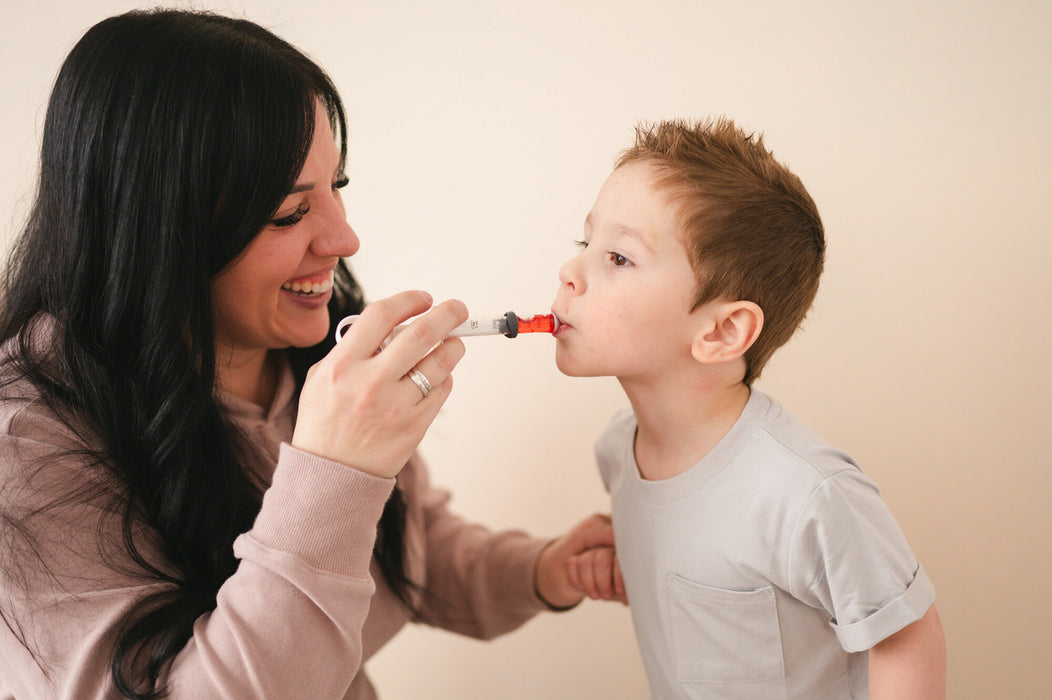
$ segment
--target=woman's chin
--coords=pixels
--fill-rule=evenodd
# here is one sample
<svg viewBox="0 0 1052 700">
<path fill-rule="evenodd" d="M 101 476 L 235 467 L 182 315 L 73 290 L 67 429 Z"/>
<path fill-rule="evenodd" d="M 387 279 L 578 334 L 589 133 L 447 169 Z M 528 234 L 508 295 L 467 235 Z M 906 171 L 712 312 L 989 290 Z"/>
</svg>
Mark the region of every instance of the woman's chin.
<svg viewBox="0 0 1052 700">
<path fill-rule="evenodd" d="M 284 347 L 306 348 L 315 346 L 324 341 L 330 332 L 327 313 L 323 321 L 316 321 L 297 327 L 289 333 L 283 334 Z"/>
</svg>

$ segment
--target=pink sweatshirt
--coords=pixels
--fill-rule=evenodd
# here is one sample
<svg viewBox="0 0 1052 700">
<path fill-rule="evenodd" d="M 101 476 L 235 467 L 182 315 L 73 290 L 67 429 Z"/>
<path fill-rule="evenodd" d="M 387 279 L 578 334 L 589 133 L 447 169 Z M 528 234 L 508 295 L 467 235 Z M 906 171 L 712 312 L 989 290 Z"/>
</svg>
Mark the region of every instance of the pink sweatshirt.
<svg viewBox="0 0 1052 700">
<path fill-rule="evenodd" d="M 409 613 L 386 585 L 372 556 L 377 523 L 396 480 L 378 478 L 290 447 L 295 412 L 292 374 L 287 369 L 272 405 L 267 410 L 228 394 L 223 400 L 232 418 L 266 455 L 250 468 L 268 489 L 254 527 L 233 544 L 240 568 L 219 590 L 217 609 L 197 620 L 192 637 L 176 658 L 167 679 L 174 698 L 376 698 L 362 665 L 409 620 Z M 137 572 L 121 544 L 120 516 L 110 505 L 121 497 L 67 451 L 76 445 L 68 429 L 39 401 L 10 401 L 5 397 L 30 394 L 33 388 L 23 382 L 3 390 L 0 406 L 0 549 L 0 695 L 0 699 L 115 697 L 109 670 L 115 623 L 134 600 L 165 585 Z M 534 565 L 545 542 L 518 532 L 493 533 L 462 520 L 447 510 L 448 494 L 431 486 L 423 461 L 415 457 L 397 478 L 408 502 L 407 571 L 427 588 L 419 622 L 486 639 L 516 628 L 545 606 L 533 589 Z M 25 518 L 36 544 L 32 549 L 4 516 Z M 144 529 L 140 539 L 154 563 L 165 563 Z"/>
</svg>

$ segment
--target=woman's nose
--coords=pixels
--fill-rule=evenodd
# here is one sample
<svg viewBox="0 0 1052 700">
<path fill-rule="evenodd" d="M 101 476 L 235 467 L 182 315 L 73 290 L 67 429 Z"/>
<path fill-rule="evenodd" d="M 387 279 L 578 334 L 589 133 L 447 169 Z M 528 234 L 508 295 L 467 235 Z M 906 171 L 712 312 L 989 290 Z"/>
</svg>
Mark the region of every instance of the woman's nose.
<svg viewBox="0 0 1052 700">
<path fill-rule="evenodd" d="M 360 240 L 353 229 L 347 221 L 341 207 L 333 207 L 331 212 L 327 213 L 325 219 L 322 223 L 322 229 L 314 239 L 311 246 L 312 252 L 319 257 L 349 257 L 355 254 L 360 247 Z"/>
</svg>

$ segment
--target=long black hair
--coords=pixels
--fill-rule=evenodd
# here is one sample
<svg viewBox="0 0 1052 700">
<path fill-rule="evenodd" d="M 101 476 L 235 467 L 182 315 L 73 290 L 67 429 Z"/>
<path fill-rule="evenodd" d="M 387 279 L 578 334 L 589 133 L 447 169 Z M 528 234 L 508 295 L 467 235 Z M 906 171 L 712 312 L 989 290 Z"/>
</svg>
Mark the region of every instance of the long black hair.
<svg viewBox="0 0 1052 700">
<path fill-rule="evenodd" d="M 98 23 L 72 49 L 57 78 L 45 117 L 38 191 L 30 216 L 11 254 L 0 311 L 0 339 L 16 348 L 5 376 L 30 380 L 59 415 L 71 413 L 90 427 L 96 441 L 95 460 L 122 489 L 123 546 L 146 575 L 171 585 L 135 604 L 124 617 L 110 666 L 116 688 L 127 697 L 155 697 L 164 693 L 157 680 L 190 637 L 195 619 L 215 608 L 217 590 L 237 567 L 231 543 L 251 527 L 262 498 L 243 468 L 245 449 L 252 449 L 224 417 L 217 395 L 211 280 L 238 259 L 291 189 L 310 149 L 317 100 L 324 105 L 341 150 L 341 169 L 346 157 L 346 115 L 336 89 L 324 71 L 293 46 L 252 22 L 199 12 L 160 10 L 124 14 Z M 404 602 L 409 602 L 404 564 L 404 505 L 397 490 L 382 516 L 376 550 L 386 580 Z M 361 310 L 364 296 L 346 265 L 340 261 L 330 311 L 331 322 Z M 300 387 L 309 366 L 326 354 L 333 344 L 331 332 L 319 346 L 288 351 Z M 145 522 L 165 557 L 163 568 L 149 562 L 133 536 Z M 32 339 L 36 319 L 53 319 L 53 344 L 44 358 Z"/>
</svg>

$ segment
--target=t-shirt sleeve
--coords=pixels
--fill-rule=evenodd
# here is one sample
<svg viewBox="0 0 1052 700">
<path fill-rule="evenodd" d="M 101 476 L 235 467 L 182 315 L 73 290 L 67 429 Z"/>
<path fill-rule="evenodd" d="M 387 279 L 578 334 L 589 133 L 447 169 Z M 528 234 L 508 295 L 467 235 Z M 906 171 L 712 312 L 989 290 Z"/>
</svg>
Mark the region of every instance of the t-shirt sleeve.
<svg viewBox="0 0 1052 700">
<path fill-rule="evenodd" d="M 596 442 L 594 448 L 594 453 L 597 465 L 603 485 L 607 492 L 612 492 L 621 475 L 618 471 L 618 465 L 623 461 L 622 454 L 634 440 L 636 425 L 634 415 L 629 407 L 617 411 L 608 424 Z"/>
<path fill-rule="evenodd" d="M 912 552 L 901 530 L 880 495 L 877 486 L 858 469 L 846 469 L 823 480 L 814 491 L 797 518 L 792 534 L 788 564 L 791 593 L 804 602 L 827 611 L 841 645 L 849 653 L 868 649 L 923 616 L 934 600 L 934 587 Z"/>
</svg>

